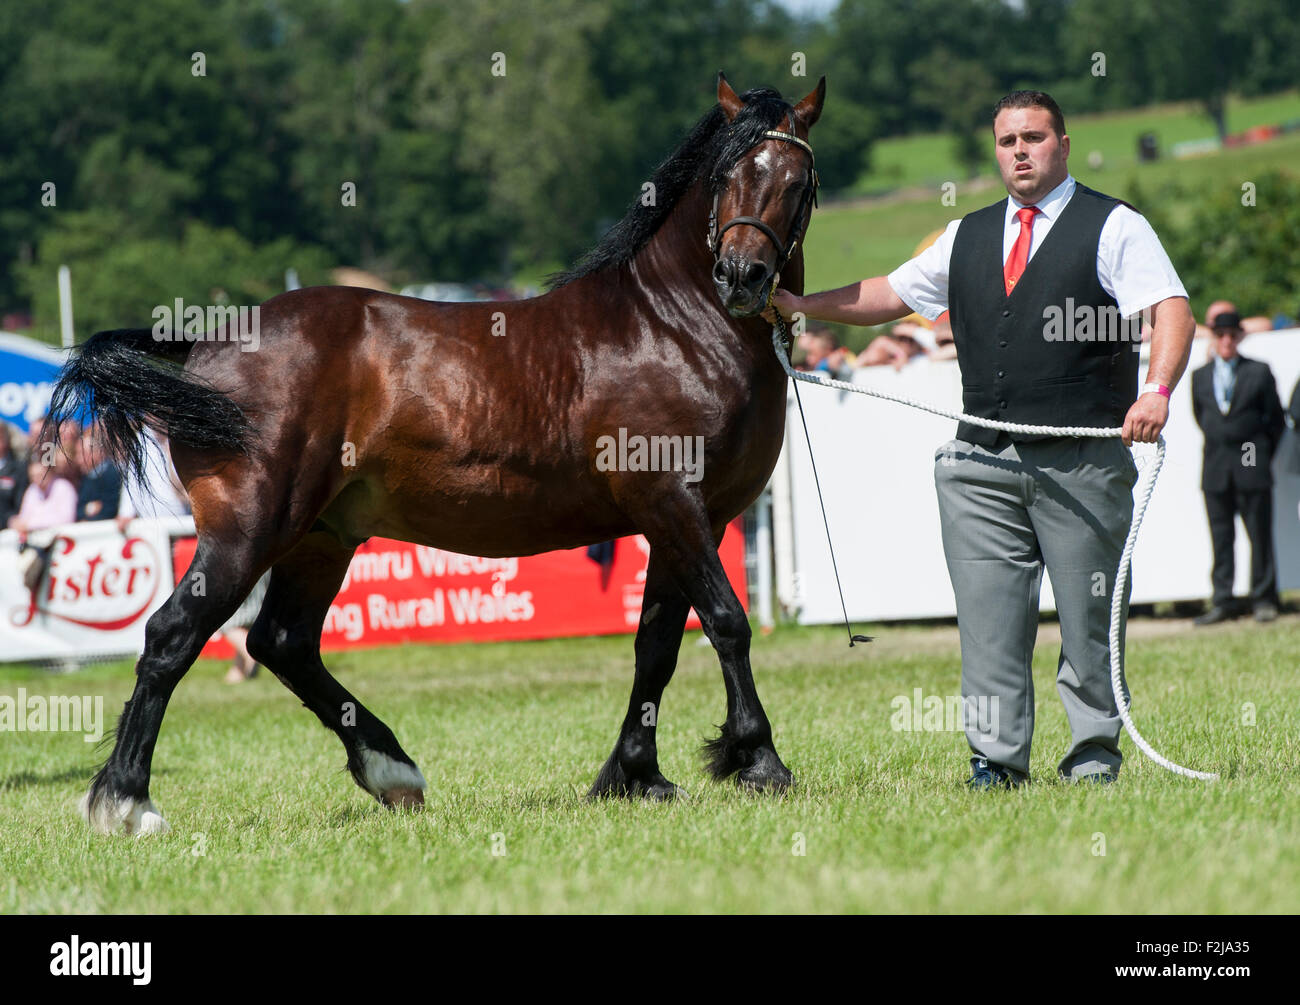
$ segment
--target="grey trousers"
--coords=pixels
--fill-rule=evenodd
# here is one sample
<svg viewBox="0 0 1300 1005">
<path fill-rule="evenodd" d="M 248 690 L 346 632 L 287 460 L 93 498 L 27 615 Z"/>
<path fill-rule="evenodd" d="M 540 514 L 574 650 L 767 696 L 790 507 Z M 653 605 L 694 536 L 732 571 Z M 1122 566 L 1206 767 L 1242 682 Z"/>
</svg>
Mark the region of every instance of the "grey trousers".
<svg viewBox="0 0 1300 1005">
<path fill-rule="evenodd" d="M 967 708 L 996 703 L 995 727 L 988 733 L 989 716 L 965 724 L 973 762 L 982 757 L 1022 780 L 1028 777 L 1034 718 L 1032 659 L 1037 631 L 1041 578 L 1046 566 L 1057 603 L 1062 639 L 1056 685 L 1066 711 L 1073 742 L 1057 767 L 1063 777 L 1118 771 L 1122 760 L 1118 744 L 1121 723 L 1110 685 L 1109 640 L 1110 603 L 1120 556 L 1131 520 L 1137 470 L 1130 452 L 1118 439 L 1057 438 L 1010 444 L 995 452 L 962 440 L 952 440 L 936 453 L 935 475 L 945 555 L 956 600 L 962 659 L 961 689 Z"/>
</svg>

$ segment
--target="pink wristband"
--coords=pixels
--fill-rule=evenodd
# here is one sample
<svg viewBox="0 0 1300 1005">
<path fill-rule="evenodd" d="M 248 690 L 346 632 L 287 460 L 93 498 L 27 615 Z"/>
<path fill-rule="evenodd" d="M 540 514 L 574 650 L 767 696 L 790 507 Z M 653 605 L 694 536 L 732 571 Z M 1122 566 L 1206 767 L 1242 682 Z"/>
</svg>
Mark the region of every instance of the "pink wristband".
<svg viewBox="0 0 1300 1005">
<path fill-rule="evenodd" d="M 1145 383 L 1142 389 L 1143 394 L 1152 392 L 1157 393 L 1163 396 L 1168 400 L 1171 396 L 1170 388 L 1162 384 L 1154 383 Z"/>
</svg>

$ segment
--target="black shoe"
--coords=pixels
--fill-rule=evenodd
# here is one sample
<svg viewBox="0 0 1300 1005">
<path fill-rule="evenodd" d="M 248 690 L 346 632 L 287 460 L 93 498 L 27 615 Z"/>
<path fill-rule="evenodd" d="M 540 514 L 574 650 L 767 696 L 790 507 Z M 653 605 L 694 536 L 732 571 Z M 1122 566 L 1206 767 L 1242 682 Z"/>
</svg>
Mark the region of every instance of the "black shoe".
<svg viewBox="0 0 1300 1005">
<path fill-rule="evenodd" d="M 1212 606 L 1209 611 L 1194 619 L 1194 625 L 1199 626 L 1207 626 L 1230 620 L 1235 616 L 1226 607 L 1216 606 Z"/>
<path fill-rule="evenodd" d="M 1254 606 L 1254 620 L 1262 623 L 1271 622 L 1277 619 L 1278 615 L 1278 608 L 1272 603 L 1266 602 L 1257 604 Z"/>
<path fill-rule="evenodd" d="M 1072 783 L 1078 784 L 1082 783 L 1103 785 L 1110 784 L 1116 781 L 1117 775 L 1108 771 L 1102 771 L 1100 772 L 1090 773 L 1071 778 Z"/>
<path fill-rule="evenodd" d="M 971 790 L 1010 789 L 1017 787 L 1020 783 L 1006 770 L 981 758 L 974 762 L 972 777 L 967 781 L 967 785 Z"/>
</svg>

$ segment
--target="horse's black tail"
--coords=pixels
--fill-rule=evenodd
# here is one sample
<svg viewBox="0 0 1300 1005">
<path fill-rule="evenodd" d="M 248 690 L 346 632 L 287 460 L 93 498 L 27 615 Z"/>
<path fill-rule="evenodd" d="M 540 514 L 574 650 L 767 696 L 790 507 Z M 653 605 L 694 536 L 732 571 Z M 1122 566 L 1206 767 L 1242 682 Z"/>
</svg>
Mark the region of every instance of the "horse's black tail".
<svg viewBox="0 0 1300 1005">
<path fill-rule="evenodd" d="M 97 332 L 74 351 L 62 370 L 52 396 L 46 423 L 47 434 L 58 444 L 59 425 L 66 420 L 100 423 L 106 448 L 128 479 L 143 480 L 146 452 L 141 438 L 146 426 L 186 446 L 203 451 L 247 454 L 252 428 L 243 410 L 223 393 L 182 368 L 192 344 L 182 341 L 156 341 L 150 329 L 122 329 Z"/>
</svg>

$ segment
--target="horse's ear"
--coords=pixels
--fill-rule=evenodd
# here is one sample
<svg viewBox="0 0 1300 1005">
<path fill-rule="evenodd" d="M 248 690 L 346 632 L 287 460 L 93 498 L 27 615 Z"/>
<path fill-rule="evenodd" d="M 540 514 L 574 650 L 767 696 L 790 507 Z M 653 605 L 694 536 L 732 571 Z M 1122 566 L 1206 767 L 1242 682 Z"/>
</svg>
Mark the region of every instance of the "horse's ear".
<svg viewBox="0 0 1300 1005">
<path fill-rule="evenodd" d="M 724 73 L 720 70 L 718 74 L 717 98 L 729 121 L 733 121 L 743 107 L 743 103 L 726 80 Z"/>
<path fill-rule="evenodd" d="M 809 129 L 816 123 L 820 116 L 824 102 L 826 90 L 826 78 L 822 75 L 816 88 L 806 96 L 795 106 L 794 111 L 806 124 Z"/>
</svg>

